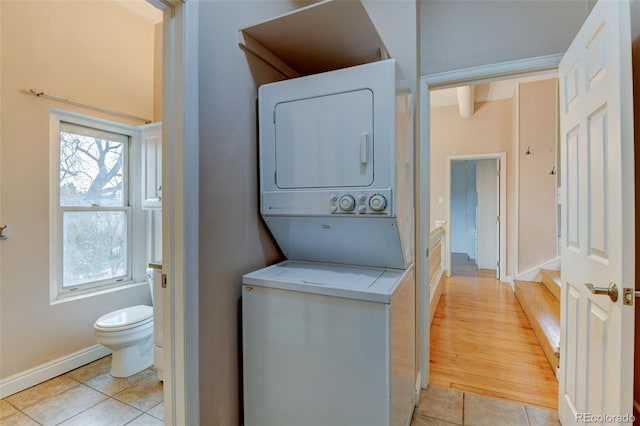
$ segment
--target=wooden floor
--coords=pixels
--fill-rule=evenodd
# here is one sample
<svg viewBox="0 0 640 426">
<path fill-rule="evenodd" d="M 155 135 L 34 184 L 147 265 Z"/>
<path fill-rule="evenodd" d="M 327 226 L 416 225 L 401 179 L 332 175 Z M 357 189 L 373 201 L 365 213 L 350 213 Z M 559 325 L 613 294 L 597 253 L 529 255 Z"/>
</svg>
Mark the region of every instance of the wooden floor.
<svg viewBox="0 0 640 426">
<path fill-rule="evenodd" d="M 453 276 L 446 281 L 446 295 L 442 296 L 431 327 L 430 383 L 463 391 L 502 398 L 513 401 L 557 410 L 558 384 L 525 316 L 508 283 L 501 283 L 487 273 L 471 274 L 472 267 L 463 265 L 464 275 Z M 460 264 L 451 270 L 460 271 Z"/>
</svg>

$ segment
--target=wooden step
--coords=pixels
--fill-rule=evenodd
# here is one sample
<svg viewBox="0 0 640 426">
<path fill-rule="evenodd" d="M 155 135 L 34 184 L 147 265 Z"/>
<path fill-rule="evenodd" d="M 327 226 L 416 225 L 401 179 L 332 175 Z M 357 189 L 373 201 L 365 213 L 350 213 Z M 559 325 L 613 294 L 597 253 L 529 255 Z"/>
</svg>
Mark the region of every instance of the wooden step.
<svg viewBox="0 0 640 426">
<path fill-rule="evenodd" d="M 516 280 L 514 280 L 515 294 L 528 320 L 555 376 L 558 365 L 559 359 L 560 323 L 560 305 L 559 301 L 542 283 Z"/>
<path fill-rule="evenodd" d="M 560 271 L 541 269 L 542 278 L 542 282 L 547 288 L 556 298 L 558 300 L 560 300 L 561 275 Z"/>
</svg>

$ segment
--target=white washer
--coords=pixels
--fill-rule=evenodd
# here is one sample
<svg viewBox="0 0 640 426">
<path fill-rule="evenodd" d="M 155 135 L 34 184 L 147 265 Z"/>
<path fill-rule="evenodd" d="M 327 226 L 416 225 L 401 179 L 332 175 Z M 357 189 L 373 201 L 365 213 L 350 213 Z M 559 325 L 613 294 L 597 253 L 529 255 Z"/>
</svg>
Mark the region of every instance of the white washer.
<svg viewBox="0 0 640 426">
<path fill-rule="evenodd" d="M 411 416 L 415 381 L 414 342 L 414 272 L 412 267 L 404 270 L 293 261 L 285 261 L 243 276 L 242 312 L 243 342 L 244 425 L 249 426 L 326 425 L 373 426 L 404 425 Z"/>
</svg>

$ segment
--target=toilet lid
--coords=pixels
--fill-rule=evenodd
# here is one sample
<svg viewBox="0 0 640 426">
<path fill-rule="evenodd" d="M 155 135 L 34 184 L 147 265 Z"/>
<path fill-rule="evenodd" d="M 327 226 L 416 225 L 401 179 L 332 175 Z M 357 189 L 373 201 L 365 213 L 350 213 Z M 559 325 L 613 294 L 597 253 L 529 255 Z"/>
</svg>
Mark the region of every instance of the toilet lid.
<svg viewBox="0 0 640 426">
<path fill-rule="evenodd" d="M 102 316 L 96 320 L 95 325 L 96 327 L 110 329 L 134 325 L 151 319 L 153 315 L 153 310 L 152 306 L 142 305 L 135 306 L 117 310 Z"/>
</svg>

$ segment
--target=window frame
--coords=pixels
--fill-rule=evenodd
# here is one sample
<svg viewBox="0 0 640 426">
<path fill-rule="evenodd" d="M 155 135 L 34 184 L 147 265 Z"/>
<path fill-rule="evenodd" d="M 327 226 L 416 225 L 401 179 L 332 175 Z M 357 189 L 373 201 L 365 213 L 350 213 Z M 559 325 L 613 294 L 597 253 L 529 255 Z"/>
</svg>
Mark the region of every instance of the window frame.
<svg viewBox="0 0 640 426">
<path fill-rule="evenodd" d="M 50 299 L 52 303 L 100 294 L 146 283 L 144 261 L 146 244 L 144 216 L 141 204 L 141 168 L 134 165 L 140 164 L 141 130 L 136 127 L 58 109 L 50 109 L 50 190 L 49 194 L 50 264 Z M 62 122 L 73 125 L 126 136 L 128 140 L 124 154 L 123 175 L 127 188 L 122 207 L 60 206 L 60 134 Z M 124 211 L 127 218 L 127 251 L 126 255 L 127 271 L 125 275 L 106 280 L 100 280 L 73 286 L 63 287 L 63 214 L 69 211 Z"/>
</svg>

